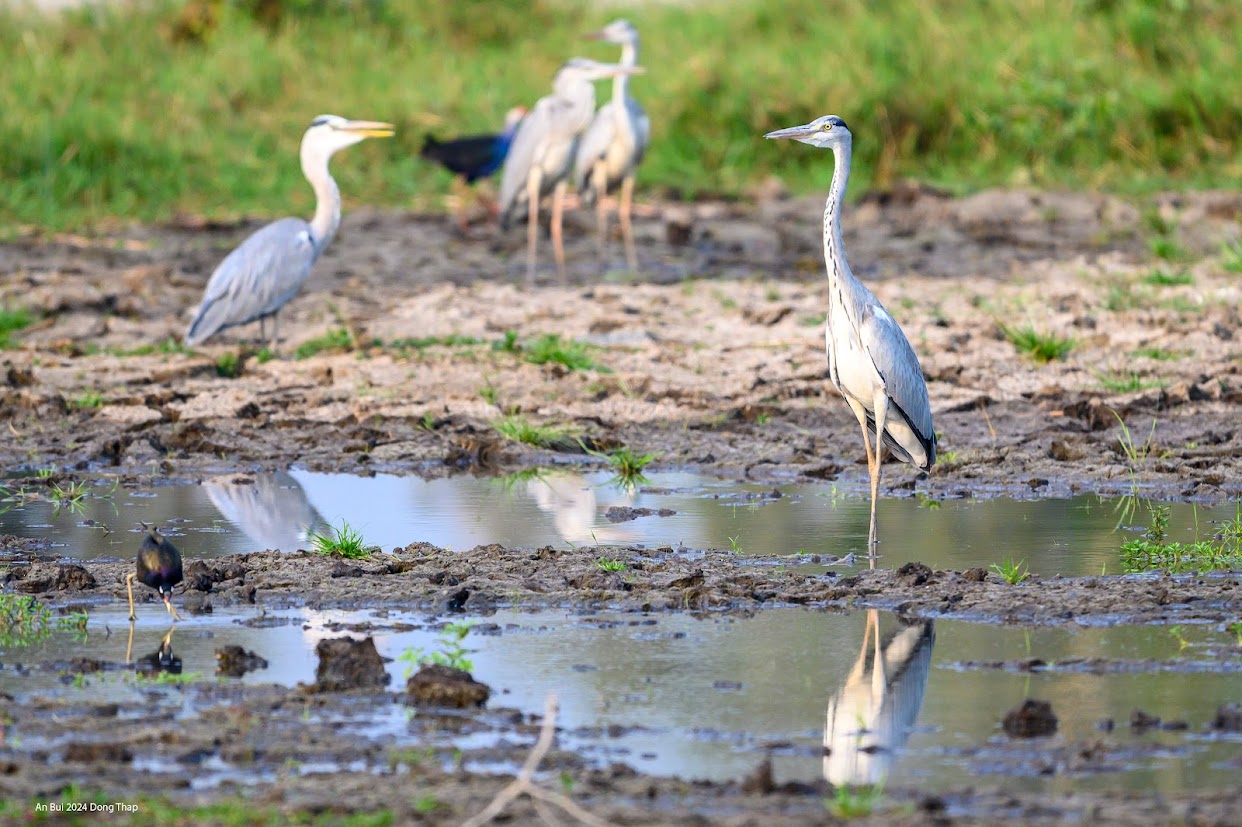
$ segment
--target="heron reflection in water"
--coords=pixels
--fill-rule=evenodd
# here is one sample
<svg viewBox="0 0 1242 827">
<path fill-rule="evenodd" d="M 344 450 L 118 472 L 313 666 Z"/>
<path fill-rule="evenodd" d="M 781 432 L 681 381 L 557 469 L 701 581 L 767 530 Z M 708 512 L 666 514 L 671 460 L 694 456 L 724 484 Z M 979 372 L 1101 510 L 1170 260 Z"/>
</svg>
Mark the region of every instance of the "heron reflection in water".
<svg viewBox="0 0 1242 827">
<path fill-rule="evenodd" d="M 564 541 L 574 544 L 627 543 L 637 540 L 641 533 L 629 523 L 597 525 L 600 506 L 595 486 L 582 474 L 566 471 L 554 471 L 533 477 L 525 481 L 526 491 L 541 511 L 551 516 L 557 532 Z M 606 505 L 631 506 L 636 494 L 632 489 L 618 486 L 619 497 Z"/>
<path fill-rule="evenodd" d="M 868 610 L 861 652 L 843 684 L 828 704 L 824 739 L 824 777 L 835 786 L 860 786 L 880 783 L 888 776 L 897 750 L 904 745 L 918 716 L 926 687 L 935 637 L 932 621 L 905 625 L 883 642 L 880 634 L 878 610 Z"/>
<path fill-rule="evenodd" d="M 252 476 L 235 475 L 204 480 L 203 485 L 211 501 L 223 517 L 232 523 L 261 548 L 293 551 L 306 546 L 309 528 L 325 523 L 311 504 L 306 493 L 298 481 L 287 473 Z"/>
</svg>

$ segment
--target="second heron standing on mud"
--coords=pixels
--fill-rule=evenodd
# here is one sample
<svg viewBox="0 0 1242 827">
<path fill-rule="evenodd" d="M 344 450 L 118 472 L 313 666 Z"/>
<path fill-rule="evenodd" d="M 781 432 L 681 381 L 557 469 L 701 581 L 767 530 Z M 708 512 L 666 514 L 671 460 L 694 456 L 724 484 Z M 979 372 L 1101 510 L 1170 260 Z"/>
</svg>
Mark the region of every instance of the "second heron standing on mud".
<svg viewBox="0 0 1242 827">
<path fill-rule="evenodd" d="M 263 227 L 248 237 L 222 261 L 210 278 L 199 308 L 185 335 L 186 346 L 196 346 L 224 328 L 260 321 L 260 337 L 265 338 L 265 322 L 272 318 L 271 350 L 275 351 L 278 343 L 277 315 L 280 309 L 297 294 L 309 276 L 312 266 L 330 242 L 340 224 L 341 210 L 340 192 L 328 169 L 328 161 L 336 151 L 371 137 L 389 137 L 395 131 L 391 124 L 369 121 L 355 121 L 332 115 L 316 117 L 303 136 L 300 152 L 302 170 L 315 191 L 317 202 L 315 214 L 310 221 L 293 217 L 282 218 Z"/>
<path fill-rule="evenodd" d="M 605 262 L 607 251 L 607 215 L 604 204 L 604 196 L 620 187 L 618 213 L 629 271 L 637 271 L 637 259 L 631 220 L 632 203 L 635 174 L 650 142 L 650 120 L 641 106 L 628 93 L 629 79 L 627 75 L 619 75 L 613 79 L 612 99 L 599 108 L 579 145 L 576 161 L 575 183 L 586 204 L 596 204 L 600 259 Z M 622 46 L 621 66 L 631 67 L 638 65 L 639 33 L 628 20 L 616 20 L 591 37 Z"/>
<path fill-rule="evenodd" d="M 829 114 L 804 125 L 768 132 L 764 137 L 772 139 L 793 139 L 820 148 L 832 148 L 836 162 L 824 213 L 823 238 L 828 278 L 828 307 L 825 336 L 831 381 L 849 404 L 862 429 L 870 477 L 871 507 L 868 545 L 874 559 L 877 538 L 876 507 L 885 444 L 901 460 L 927 472 L 935 462 L 936 440 L 925 379 L 918 359 L 899 325 L 869 290 L 853 276 L 844 254 L 840 216 L 851 168 L 852 136 L 843 119 Z"/>
<path fill-rule="evenodd" d="M 504 168 L 499 199 L 501 229 L 507 229 L 515 217 L 515 212 L 525 205 L 528 211 L 527 282 L 533 283 L 535 272 L 539 200 L 550 192 L 553 196 L 550 227 L 559 279 L 566 280 L 562 230 L 562 213 L 566 184 L 583 130 L 589 125 L 595 110 L 594 81 L 617 76 L 641 73 L 642 68 L 603 63 L 576 57 L 564 64 L 554 78 L 554 94 L 541 98 L 522 121 L 509 152 Z"/>
</svg>

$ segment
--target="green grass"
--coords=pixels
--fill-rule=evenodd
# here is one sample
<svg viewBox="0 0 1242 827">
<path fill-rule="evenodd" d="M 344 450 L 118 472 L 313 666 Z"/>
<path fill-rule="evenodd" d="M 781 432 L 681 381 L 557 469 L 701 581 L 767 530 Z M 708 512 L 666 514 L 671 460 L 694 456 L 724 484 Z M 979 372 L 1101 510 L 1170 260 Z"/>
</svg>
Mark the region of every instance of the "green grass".
<svg viewBox="0 0 1242 827">
<path fill-rule="evenodd" d="M 238 353 L 230 351 L 220 354 L 215 361 L 215 368 L 217 376 L 224 378 L 235 378 L 239 375 L 241 364 Z"/>
<path fill-rule="evenodd" d="M 856 130 L 854 195 L 909 176 L 962 191 L 994 185 L 1097 187 L 1129 192 L 1218 185 L 1241 177 L 1242 106 L 1229 79 L 1242 76 L 1242 51 L 1236 48 L 1242 8 L 1231 0 L 1159 3 L 1069 2 L 832 4 L 811 0 L 737 0 L 729 3 L 656 3 L 626 6 L 625 13 L 644 35 L 644 74 L 631 84 L 654 126 L 653 143 L 639 177 L 641 187 L 673 195 L 740 194 L 773 173 L 801 192 L 823 190 L 832 163 L 825 153 L 764 142 L 761 134 L 835 110 Z M 157 0 L 149 4 L 91 4 L 62 14 L 0 11 L 0 52 L 7 56 L 0 98 L 0 224 L 77 227 L 115 217 L 151 221 L 183 213 L 212 216 L 309 214 L 312 198 L 296 160 L 301 131 L 321 111 L 395 121 L 397 137 L 352 148 L 333 164 L 347 202 L 420 208 L 441 203 L 451 176 L 416 156 L 424 131 L 452 134 L 496 129 L 507 107 L 546 95 L 558 64 L 573 54 L 613 60 L 619 51 L 581 36 L 616 15 L 614 7 L 577 1 L 443 3 L 438 1 L 218 3 L 220 25 L 187 34 L 179 21 L 185 2 Z M 267 26 L 246 11 L 261 7 L 290 9 L 282 26 Z"/>
<path fill-rule="evenodd" d="M 999 563 L 994 563 L 989 567 L 1009 585 L 1016 585 L 1021 583 L 1029 577 L 1029 572 L 1025 564 L 1025 559 L 1014 562 L 1011 558 Z"/>
<path fill-rule="evenodd" d="M 625 570 L 627 566 L 624 562 L 618 559 L 601 557 L 595 560 L 595 564 L 600 570 L 610 572 L 616 572 Z"/>
<path fill-rule="evenodd" d="M 1187 251 L 1172 238 L 1165 236 L 1159 236 L 1149 241 L 1149 246 L 1152 253 L 1156 257 L 1170 262 L 1183 261 L 1188 258 Z"/>
<path fill-rule="evenodd" d="M 1221 250 L 1221 262 L 1223 269 L 1231 273 L 1242 273 L 1242 240 L 1237 240 L 1230 243 L 1223 244 Z"/>
<path fill-rule="evenodd" d="M 1094 373 L 1101 385 L 1108 391 L 1120 393 L 1124 393 L 1147 389 L 1162 387 L 1166 384 L 1165 380 L 1146 378 L 1134 371 L 1126 372 L 1108 373 L 1098 372 Z"/>
<path fill-rule="evenodd" d="M 89 616 L 83 612 L 76 612 L 53 620 L 51 610 L 33 596 L 0 593 L 0 648 L 25 647 L 46 639 L 55 631 L 73 632 L 79 636 L 84 635 Z"/>
<path fill-rule="evenodd" d="M 338 553 L 343 557 L 351 559 L 362 559 L 377 551 L 377 547 L 366 544 L 361 533 L 343 520 L 340 527 L 329 526 L 323 532 L 309 531 L 308 538 L 315 552 L 326 554 Z"/>
<path fill-rule="evenodd" d="M 569 438 L 573 430 L 566 426 L 538 425 L 519 415 L 510 414 L 493 423 L 493 427 L 500 435 L 510 440 L 541 448 L 549 448 Z"/>
<path fill-rule="evenodd" d="M 540 365 L 552 363 L 562 365 L 571 371 L 578 370 L 605 370 L 589 353 L 591 346 L 574 340 L 563 340 L 559 334 L 543 334 L 521 348 L 525 360 L 533 364 Z"/>
<path fill-rule="evenodd" d="M 1194 283 L 1193 277 L 1187 271 L 1180 271 L 1173 273 L 1162 270 L 1154 270 L 1143 278 L 1144 283 L 1155 286 L 1179 286 L 1190 285 Z"/>
<path fill-rule="evenodd" d="M 628 446 L 605 452 L 593 451 L 580 441 L 584 451 L 590 455 L 602 459 L 607 462 L 616 474 L 615 481 L 624 486 L 631 487 L 646 481 L 643 471 L 645 467 L 658 458 L 658 454 L 654 453 L 638 454 Z"/>
<path fill-rule="evenodd" d="M 864 818 L 872 815 L 877 805 L 881 802 L 883 795 L 882 783 L 858 787 L 840 786 L 835 789 L 833 796 L 824 803 L 831 815 L 840 820 L 850 820 L 856 818 Z"/>
<path fill-rule="evenodd" d="M 99 392 L 92 390 L 87 390 L 78 396 L 67 400 L 68 407 L 75 409 L 94 409 L 102 406 L 105 401 L 105 397 Z"/>
<path fill-rule="evenodd" d="M 1213 537 L 1186 542 L 1168 540 L 1170 509 L 1166 506 L 1151 506 L 1150 511 L 1150 524 L 1141 537 L 1124 542 L 1120 548 L 1120 560 L 1124 573 L 1160 571 L 1175 574 L 1220 571 L 1242 571 L 1242 505 L 1233 518 L 1224 523 Z"/>
<path fill-rule="evenodd" d="M 1045 363 L 1062 359 L 1074 348 L 1075 342 L 1070 338 L 1062 338 L 1050 333 L 1041 333 L 1032 326 L 1012 327 L 999 323 L 1002 333 L 1019 351 L 1032 357 L 1036 362 Z"/>
<path fill-rule="evenodd" d="M 464 641 L 475 621 L 466 620 L 446 624 L 439 634 L 439 648 L 429 652 L 419 647 L 408 647 L 397 659 L 406 663 L 404 672 L 407 679 L 423 664 L 437 664 L 469 672 L 473 672 L 473 661 L 467 656 L 472 650 L 465 648 Z"/>
<path fill-rule="evenodd" d="M 12 309 L 0 307 L 0 349 L 6 349 L 12 347 L 14 343 L 12 335 L 30 325 L 33 320 L 32 315 L 25 308 L 18 308 Z"/>
<path fill-rule="evenodd" d="M 323 352 L 336 351 L 349 351 L 354 345 L 354 338 L 348 330 L 343 328 L 336 328 L 321 336 L 304 342 L 295 349 L 295 358 L 300 360 L 309 358 Z"/>
<path fill-rule="evenodd" d="M 1189 354 L 1183 351 L 1175 351 L 1155 346 L 1137 348 L 1132 354 L 1136 358 L 1146 358 L 1158 361 L 1166 361 L 1177 360 L 1183 358 Z"/>
</svg>

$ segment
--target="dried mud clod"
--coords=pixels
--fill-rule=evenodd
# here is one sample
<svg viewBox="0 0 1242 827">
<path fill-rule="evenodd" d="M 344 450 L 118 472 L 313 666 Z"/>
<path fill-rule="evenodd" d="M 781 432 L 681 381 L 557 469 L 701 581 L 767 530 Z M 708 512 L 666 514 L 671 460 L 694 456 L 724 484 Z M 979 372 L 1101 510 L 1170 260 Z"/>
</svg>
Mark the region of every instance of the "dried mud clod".
<svg viewBox="0 0 1242 827">
<path fill-rule="evenodd" d="M 1018 738 L 1040 737 L 1051 735 L 1057 731 L 1058 721 L 1049 702 L 1028 699 L 1020 705 L 1010 710 L 1005 716 L 1003 726 L 1005 733 L 1011 737 Z"/>
<path fill-rule="evenodd" d="M 229 677 L 241 677 L 248 672 L 268 668 L 268 661 L 255 653 L 237 645 L 230 644 L 217 649 L 215 654 L 217 662 L 217 675 Z"/>
<path fill-rule="evenodd" d="M 1212 723 L 1213 729 L 1230 732 L 1242 732 L 1242 705 L 1236 702 L 1231 702 L 1220 706 Z"/>
<path fill-rule="evenodd" d="M 406 688 L 406 702 L 413 706 L 465 709 L 484 706 L 491 694 L 490 687 L 476 680 L 464 670 L 438 664 L 425 664 L 408 680 Z"/>
<path fill-rule="evenodd" d="M 62 591 L 77 591 L 96 588 L 97 583 L 95 577 L 81 565 L 71 564 L 60 566 L 57 574 L 56 589 Z"/>
<path fill-rule="evenodd" d="M 316 647 L 319 662 L 316 673 L 316 682 L 311 689 L 316 692 L 331 692 L 384 687 L 390 679 L 371 636 L 359 641 L 348 637 L 321 640 Z"/>
</svg>

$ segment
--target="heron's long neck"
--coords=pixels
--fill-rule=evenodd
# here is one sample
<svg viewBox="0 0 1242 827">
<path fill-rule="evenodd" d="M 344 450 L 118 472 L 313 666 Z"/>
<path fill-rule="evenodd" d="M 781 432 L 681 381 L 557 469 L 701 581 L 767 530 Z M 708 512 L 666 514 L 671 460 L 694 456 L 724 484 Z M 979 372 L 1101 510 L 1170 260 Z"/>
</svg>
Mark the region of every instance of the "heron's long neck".
<svg viewBox="0 0 1242 827">
<path fill-rule="evenodd" d="M 844 280 L 852 278 L 844 253 L 843 240 L 840 217 L 845 196 L 850 172 L 852 147 L 848 143 L 834 148 L 835 163 L 833 176 L 825 207 L 824 218 L 824 251 L 826 264 L 830 280 Z"/>
<path fill-rule="evenodd" d="M 612 101 L 619 106 L 623 105 L 628 95 L 629 75 L 619 75 L 613 78 L 613 88 Z M 636 40 L 623 43 L 620 65 L 627 67 L 633 67 L 637 65 L 638 59 L 638 44 Z"/>
<path fill-rule="evenodd" d="M 341 201 L 338 187 L 331 175 L 328 168 L 329 155 L 320 151 L 308 151 L 304 149 L 301 156 L 303 172 L 315 192 L 317 201 L 315 213 L 310 222 L 312 238 L 317 253 L 322 251 L 332 239 L 340 223 L 341 211 Z"/>
<path fill-rule="evenodd" d="M 565 84 L 557 89 L 558 95 L 568 101 L 572 105 L 571 116 L 566 122 L 573 125 L 573 133 L 578 134 L 588 126 L 595 110 L 595 92 L 593 82 L 579 79 L 575 79 L 571 82 Z"/>
</svg>

